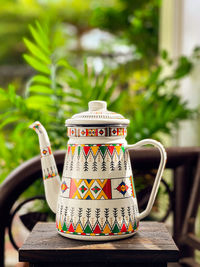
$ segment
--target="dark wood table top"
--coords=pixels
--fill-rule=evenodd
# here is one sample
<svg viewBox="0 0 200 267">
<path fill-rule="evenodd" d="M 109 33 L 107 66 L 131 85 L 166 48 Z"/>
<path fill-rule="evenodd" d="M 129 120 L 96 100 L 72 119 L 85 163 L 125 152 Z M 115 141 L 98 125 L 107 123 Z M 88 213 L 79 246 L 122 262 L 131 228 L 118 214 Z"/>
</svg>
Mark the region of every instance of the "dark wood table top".
<svg viewBox="0 0 200 267">
<path fill-rule="evenodd" d="M 46 262 L 53 263 L 59 262 L 68 263 L 83 262 L 87 263 L 92 262 L 114 262 L 118 263 L 139 262 L 159 263 L 170 262 L 174 262 L 178 261 L 179 251 L 169 233 L 163 223 L 153 222 L 140 222 L 139 231 L 132 237 L 120 240 L 106 242 L 82 241 L 74 240 L 63 237 L 58 234 L 54 223 L 38 223 L 34 228 L 25 242 L 19 250 L 19 257 L 20 261 L 23 261 L 35 263 L 42 263 Z"/>
</svg>

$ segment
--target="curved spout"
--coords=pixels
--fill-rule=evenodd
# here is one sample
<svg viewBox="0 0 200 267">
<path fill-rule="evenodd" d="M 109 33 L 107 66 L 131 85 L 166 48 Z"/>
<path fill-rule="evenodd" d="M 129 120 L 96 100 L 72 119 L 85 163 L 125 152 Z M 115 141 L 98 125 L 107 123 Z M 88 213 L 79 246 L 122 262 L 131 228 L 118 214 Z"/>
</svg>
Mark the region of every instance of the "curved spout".
<svg viewBox="0 0 200 267">
<path fill-rule="evenodd" d="M 38 121 L 37 121 L 32 124 L 29 127 L 35 130 L 38 135 L 41 153 L 41 161 L 43 177 L 45 192 L 46 199 L 49 206 L 54 213 L 56 213 L 57 207 L 57 202 L 59 194 L 60 188 L 60 179 L 56 165 L 54 157 L 51 150 L 49 138 L 45 129 L 42 124 Z"/>
</svg>

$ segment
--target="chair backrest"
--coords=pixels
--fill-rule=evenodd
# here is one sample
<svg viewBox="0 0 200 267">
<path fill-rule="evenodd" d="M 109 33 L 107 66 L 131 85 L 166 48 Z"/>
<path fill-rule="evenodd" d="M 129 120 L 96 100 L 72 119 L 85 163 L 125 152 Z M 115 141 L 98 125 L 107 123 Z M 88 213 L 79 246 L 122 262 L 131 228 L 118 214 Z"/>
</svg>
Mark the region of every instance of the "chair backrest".
<svg viewBox="0 0 200 267">
<path fill-rule="evenodd" d="M 200 148 L 167 148 L 167 154 L 168 158 L 166 168 L 172 169 L 174 174 L 173 179 L 174 187 L 172 191 L 167 183 L 163 180 L 165 186 L 169 195 L 170 200 L 168 213 L 162 219 L 166 219 L 170 211 L 172 211 L 174 216 L 173 227 L 173 236 L 182 253 L 181 257 L 193 257 L 194 253 L 194 248 L 188 240 L 188 233 L 194 233 L 194 227 L 198 206 L 195 201 L 199 201 L 198 196 L 199 196 L 198 191 L 200 188 Z M 1 217 L 0 230 L 0 266 L 4 266 L 4 241 L 5 229 L 10 227 L 13 215 L 12 208 L 15 203 L 23 192 L 41 176 L 41 166 L 40 157 L 38 156 L 29 160 L 21 165 L 12 172 L 10 174 L 0 186 L 0 213 Z M 137 150 L 130 150 L 131 163 L 134 170 L 142 170 L 143 172 L 147 172 L 158 167 L 160 159 L 159 152 L 153 148 L 144 148 Z M 62 172 L 65 154 L 65 151 L 56 151 L 54 154 L 58 169 L 59 172 Z M 189 205 L 191 210 L 187 211 L 188 204 L 190 200 L 191 193 L 193 193 L 193 201 Z M 187 223 L 192 215 L 193 221 L 188 227 Z M 182 231 L 184 224 L 184 233 Z M 200 243 L 197 239 L 198 246 Z M 185 239 L 183 237 L 184 234 Z"/>
<path fill-rule="evenodd" d="M 22 164 L 10 173 L 9 175 L 0 186 L 0 213 L 1 217 L 0 228 L 0 266 L 4 266 L 4 240 L 5 230 L 10 224 L 12 215 L 11 210 L 13 206 L 23 192 L 39 178 L 41 177 L 41 160 L 40 156 L 36 156 Z M 62 171 L 65 153 L 65 151 L 56 151 L 54 154 L 57 165 L 58 171 L 60 172 Z"/>
</svg>

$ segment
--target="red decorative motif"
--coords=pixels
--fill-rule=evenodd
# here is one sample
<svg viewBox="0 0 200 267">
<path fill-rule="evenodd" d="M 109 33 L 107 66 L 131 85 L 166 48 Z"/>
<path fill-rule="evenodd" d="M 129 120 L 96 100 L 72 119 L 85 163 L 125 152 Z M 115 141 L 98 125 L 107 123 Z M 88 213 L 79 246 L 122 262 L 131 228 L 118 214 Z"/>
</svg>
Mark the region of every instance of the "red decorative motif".
<svg viewBox="0 0 200 267">
<path fill-rule="evenodd" d="M 52 154 L 51 149 L 51 148 L 52 147 L 48 146 L 42 149 L 41 150 L 41 158 L 43 156 L 47 156 Z"/>
<path fill-rule="evenodd" d="M 49 154 L 52 154 L 51 149 L 51 147 L 48 147 Z"/>
<path fill-rule="evenodd" d="M 125 195 L 128 189 L 128 186 L 123 182 L 122 181 L 116 189 L 122 194 Z"/>
<path fill-rule="evenodd" d="M 100 234 L 101 232 L 101 230 L 98 224 L 97 224 L 93 232 L 95 234 Z"/>
<path fill-rule="evenodd" d="M 112 156 L 115 146 L 108 146 L 108 149 L 111 155 Z"/>
<path fill-rule="evenodd" d="M 90 146 L 84 146 L 83 148 L 86 156 L 87 156 L 89 151 L 90 151 Z"/>
<path fill-rule="evenodd" d="M 127 228 L 126 228 L 125 224 L 123 224 L 121 230 L 121 232 L 127 232 Z"/>
<path fill-rule="evenodd" d="M 103 135 L 104 131 L 101 129 L 99 132 L 100 135 Z"/>
<path fill-rule="evenodd" d="M 72 224 L 70 224 L 70 226 L 68 230 L 70 232 L 74 232 L 74 229 Z"/>
<path fill-rule="evenodd" d="M 111 188 L 111 179 L 108 179 L 106 184 L 105 185 L 102 190 L 103 190 L 108 198 L 108 199 L 112 199 Z"/>
<path fill-rule="evenodd" d="M 42 152 L 45 156 L 46 155 L 48 151 L 44 149 Z"/>
</svg>

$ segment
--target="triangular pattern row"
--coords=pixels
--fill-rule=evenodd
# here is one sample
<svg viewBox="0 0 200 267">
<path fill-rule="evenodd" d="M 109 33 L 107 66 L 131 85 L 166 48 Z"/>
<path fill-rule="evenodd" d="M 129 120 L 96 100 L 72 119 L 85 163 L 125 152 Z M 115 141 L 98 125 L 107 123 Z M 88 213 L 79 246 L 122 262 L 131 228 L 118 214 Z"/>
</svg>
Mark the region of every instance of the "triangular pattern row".
<svg viewBox="0 0 200 267">
<path fill-rule="evenodd" d="M 68 156 L 70 153 L 73 157 L 75 153 L 77 150 L 78 157 L 82 151 L 87 158 L 91 152 L 93 157 L 95 157 L 100 153 L 102 157 L 106 157 L 107 152 L 112 159 L 114 155 L 116 152 L 117 156 L 118 156 L 125 153 L 125 149 L 124 145 L 120 144 L 106 144 L 102 145 L 100 144 L 90 145 L 80 144 L 82 145 L 74 144 L 68 144 L 67 150 Z"/>
<path fill-rule="evenodd" d="M 114 220 L 113 219 L 111 224 L 108 219 L 109 215 L 109 208 L 105 209 L 105 216 L 106 218 L 105 223 L 101 224 L 101 217 L 100 219 L 97 212 L 97 214 L 96 218 L 90 218 L 90 211 L 88 217 L 83 220 L 81 220 L 79 216 L 79 218 L 77 222 L 76 223 L 73 219 L 73 213 L 71 219 L 67 222 L 66 218 L 60 218 L 62 217 L 57 218 L 56 223 L 57 230 L 63 233 L 78 235 L 104 236 L 109 235 L 117 235 L 128 234 L 132 233 L 137 230 L 139 224 L 136 221 L 135 217 L 133 218 L 130 214 L 131 207 L 126 208 L 128 209 L 129 215 L 128 220 L 125 220 L 124 210 L 121 211 L 122 215 L 120 223 L 118 222 L 116 214 L 118 213 L 118 209 L 117 208 L 113 209 L 113 211 L 115 215 Z M 82 217 L 82 212 L 81 215 Z"/>
</svg>

